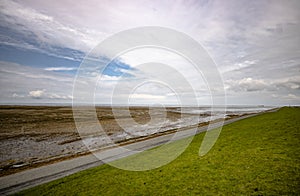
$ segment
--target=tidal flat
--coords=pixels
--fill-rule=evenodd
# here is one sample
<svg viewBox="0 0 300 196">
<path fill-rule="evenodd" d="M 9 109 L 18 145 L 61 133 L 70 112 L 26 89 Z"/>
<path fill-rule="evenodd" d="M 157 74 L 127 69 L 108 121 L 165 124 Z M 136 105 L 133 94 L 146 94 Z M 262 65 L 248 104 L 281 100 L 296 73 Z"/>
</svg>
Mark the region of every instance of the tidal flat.
<svg viewBox="0 0 300 196">
<path fill-rule="evenodd" d="M 216 120 L 223 116 L 211 115 L 209 108 L 189 108 L 169 107 L 165 108 L 133 107 L 113 107 L 115 108 L 100 106 L 95 108 L 97 122 L 92 122 L 83 115 L 81 118 L 92 130 L 78 133 L 74 120 L 72 107 L 62 106 L 0 106 L 0 176 L 11 174 L 22 170 L 47 164 L 87 154 L 94 150 L 104 149 L 115 143 L 122 145 L 151 137 L 155 137 L 164 134 L 171 134 L 182 129 L 194 126 L 201 126 L 205 125 L 211 120 Z M 227 112 L 226 119 L 237 117 L 247 114 L 256 113 L 270 108 L 256 108 L 233 108 Z M 102 131 L 100 132 L 93 128 L 93 124 L 101 124 Z"/>
</svg>

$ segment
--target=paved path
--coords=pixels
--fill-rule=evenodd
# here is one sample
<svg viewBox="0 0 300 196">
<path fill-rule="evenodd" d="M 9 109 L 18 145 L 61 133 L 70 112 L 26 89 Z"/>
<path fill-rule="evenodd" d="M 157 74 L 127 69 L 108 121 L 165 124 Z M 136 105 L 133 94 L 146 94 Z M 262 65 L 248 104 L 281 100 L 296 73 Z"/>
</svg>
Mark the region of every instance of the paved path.
<svg viewBox="0 0 300 196">
<path fill-rule="evenodd" d="M 6 195 L 10 194 L 32 187 L 64 177 L 77 172 L 103 164 L 104 163 L 97 158 L 98 157 L 101 157 L 106 162 L 115 160 L 152 148 L 168 142 L 170 139 L 170 135 L 164 135 L 153 138 L 126 145 L 126 148 L 122 148 L 122 150 L 116 148 L 112 148 L 107 150 L 97 152 L 97 156 L 96 157 L 92 154 L 87 155 L 47 165 L 40 167 L 27 170 L 17 173 L 6 176 L 0 178 L 0 195 Z M 180 132 L 180 136 L 176 139 L 182 139 L 194 135 L 193 131 L 189 129 Z M 237 118 L 231 119 L 224 122 L 224 125 L 243 119 L 257 115 L 256 113 L 251 115 L 244 116 Z M 203 126 L 203 127 L 198 128 L 197 134 L 207 130 L 207 126 Z M 211 128 L 217 127 L 221 125 L 217 123 Z M 133 149 L 136 151 L 130 151 L 126 149 Z"/>
</svg>

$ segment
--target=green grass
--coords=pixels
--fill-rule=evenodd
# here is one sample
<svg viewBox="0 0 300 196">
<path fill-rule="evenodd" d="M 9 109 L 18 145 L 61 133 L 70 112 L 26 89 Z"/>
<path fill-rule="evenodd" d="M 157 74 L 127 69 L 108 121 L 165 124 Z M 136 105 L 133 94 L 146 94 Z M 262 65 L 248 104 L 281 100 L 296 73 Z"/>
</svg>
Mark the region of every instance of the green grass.
<svg viewBox="0 0 300 196">
<path fill-rule="evenodd" d="M 200 134 L 196 136 L 191 144 L 184 153 L 171 163 L 157 169 L 141 172 L 121 170 L 108 165 L 104 165 L 77 173 L 67 177 L 42 185 L 24 191 L 18 194 L 33 195 L 151 195 L 196 195 L 196 194 L 207 195 L 300 195 L 300 153 L 299 149 L 300 141 L 300 108 L 289 108 L 285 107 L 274 113 L 268 113 L 243 120 L 224 126 L 220 136 L 215 145 L 204 157 L 199 157 L 198 152 L 204 134 Z"/>
</svg>

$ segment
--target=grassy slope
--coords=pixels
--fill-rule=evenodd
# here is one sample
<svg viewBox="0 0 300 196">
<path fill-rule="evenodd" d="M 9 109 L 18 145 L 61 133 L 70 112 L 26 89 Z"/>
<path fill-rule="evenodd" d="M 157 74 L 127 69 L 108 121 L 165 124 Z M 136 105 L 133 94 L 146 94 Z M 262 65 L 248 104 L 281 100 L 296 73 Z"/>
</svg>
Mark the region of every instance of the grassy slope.
<svg viewBox="0 0 300 196">
<path fill-rule="evenodd" d="M 169 164 L 157 169 L 148 171 L 140 172 L 126 171 L 114 168 L 108 165 L 103 165 L 99 167 L 80 172 L 70 176 L 21 192 L 23 194 L 48 195 L 63 195 L 67 194 L 92 195 L 97 195 L 101 194 L 110 195 L 127 195 L 125 194 L 146 195 L 153 194 L 158 195 L 173 194 L 171 195 L 202 194 L 208 195 L 223 194 L 252 194 L 256 195 L 263 194 L 271 195 L 294 194 L 300 194 L 300 155 L 299 151 L 300 139 L 300 108 L 283 108 L 278 112 L 265 114 L 247 119 L 225 126 L 217 142 L 211 151 L 203 157 L 198 156 L 199 147 L 203 138 L 204 134 L 200 134 L 195 137 L 192 143 L 182 155 Z"/>
</svg>

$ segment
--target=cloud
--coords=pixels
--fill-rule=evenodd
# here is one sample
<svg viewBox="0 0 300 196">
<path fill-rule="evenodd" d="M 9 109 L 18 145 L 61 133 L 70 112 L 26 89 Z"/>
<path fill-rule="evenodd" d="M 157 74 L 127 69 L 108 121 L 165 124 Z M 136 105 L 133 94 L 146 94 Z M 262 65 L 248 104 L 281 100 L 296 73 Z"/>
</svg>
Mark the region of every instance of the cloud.
<svg viewBox="0 0 300 196">
<path fill-rule="evenodd" d="M 293 76 L 295 77 L 282 78 L 274 82 L 277 88 L 280 89 L 287 89 L 293 91 L 299 91 L 300 89 L 300 76 Z"/>
<path fill-rule="evenodd" d="M 54 99 L 59 99 L 68 100 L 72 100 L 73 98 L 73 96 L 69 95 L 60 95 L 53 93 L 51 94 L 47 94 L 47 96 L 46 94 L 47 98 Z"/>
<path fill-rule="evenodd" d="M 75 67 L 48 67 L 43 70 L 50 71 L 68 71 L 77 70 L 77 68 Z"/>
<path fill-rule="evenodd" d="M 291 99 L 296 99 L 300 100 L 300 97 L 293 94 L 289 94 L 286 96 L 284 96 L 284 98 Z"/>
<path fill-rule="evenodd" d="M 88 31 L 88 29 L 78 29 L 67 23 L 61 23 L 55 18 L 46 14 L 42 13 L 31 7 L 14 1 L 7 1 L 5 0 L 1 2 L 0 11 L 0 16 L 1 28 L 6 30 L 1 31 L 0 42 L 3 45 L 11 46 L 25 50 L 31 50 L 52 56 L 77 61 L 81 61 L 84 56 L 84 53 L 88 52 L 95 44 L 101 35 L 102 34 L 92 31 Z"/>
<path fill-rule="evenodd" d="M 256 60 L 245 60 L 242 62 L 237 62 L 232 65 L 226 65 L 219 68 L 220 72 L 223 73 L 235 71 L 241 70 L 257 64 L 260 61 Z"/>
<path fill-rule="evenodd" d="M 61 95 L 54 93 L 50 93 L 46 92 L 46 90 L 44 89 L 42 90 L 38 90 L 30 91 L 28 94 L 29 97 L 36 99 L 46 99 L 63 100 L 71 100 L 73 97 L 70 95 Z"/>
<path fill-rule="evenodd" d="M 148 100 L 157 99 L 164 99 L 167 97 L 159 95 L 145 94 L 138 94 L 136 93 L 129 96 L 131 97 L 129 98 L 134 99 L 144 99 Z"/>
<path fill-rule="evenodd" d="M 265 79 L 245 78 L 238 80 L 226 80 L 226 88 L 228 104 L 237 104 L 241 99 L 244 104 L 249 104 L 258 103 L 257 100 L 261 103 L 267 105 L 299 105 L 300 101 L 300 94 L 299 85 L 300 79 L 297 75 L 297 77 L 290 77 L 274 79 Z"/>
<path fill-rule="evenodd" d="M 227 80 L 226 83 L 226 87 L 228 91 L 233 91 L 237 92 L 246 91 L 268 91 L 273 92 L 271 91 L 284 92 L 288 92 L 293 91 L 298 92 L 296 91 L 300 89 L 300 76 L 295 76 L 297 77 L 291 77 L 276 79 L 263 79 L 245 78 L 238 80 Z"/>
<path fill-rule="evenodd" d="M 72 75 L 68 74 L 64 74 L 59 72 L 52 72 L 46 71 L 40 68 L 35 68 L 14 63 L 0 61 L 0 101 L 6 103 L 10 102 L 23 103 L 38 102 L 36 101 L 46 102 L 50 102 L 60 99 L 70 99 L 72 94 L 73 84 L 74 79 Z"/>
<path fill-rule="evenodd" d="M 246 91 L 260 91 L 265 90 L 270 87 L 265 81 L 260 79 L 261 80 L 250 78 L 244 78 L 242 79 L 237 81 L 231 80 L 227 81 L 227 90 L 231 90 L 237 92 Z"/>
<path fill-rule="evenodd" d="M 44 96 L 45 90 L 33 90 L 35 91 L 30 91 L 29 94 L 29 96 L 35 99 L 39 99 L 42 98 L 43 94 Z"/>
<path fill-rule="evenodd" d="M 35 39 L 38 43 L 51 45 L 76 49 L 83 50 L 88 50 L 89 46 L 93 46 L 94 44 L 93 35 L 87 36 L 87 32 L 84 30 L 75 28 L 70 25 L 61 23 L 56 18 L 42 13 L 31 7 L 22 4 L 18 2 L 4 0 L 1 4 L 1 13 L 2 23 L 18 32 L 22 31 L 28 38 L 32 39 L 34 34 Z M 78 43 L 78 38 L 80 40 Z"/>
<path fill-rule="evenodd" d="M 12 95 L 13 98 L 24 98 L 25 96 L 20 94 L 14 93 Z"/>
</svg>

